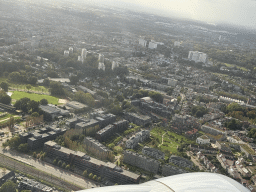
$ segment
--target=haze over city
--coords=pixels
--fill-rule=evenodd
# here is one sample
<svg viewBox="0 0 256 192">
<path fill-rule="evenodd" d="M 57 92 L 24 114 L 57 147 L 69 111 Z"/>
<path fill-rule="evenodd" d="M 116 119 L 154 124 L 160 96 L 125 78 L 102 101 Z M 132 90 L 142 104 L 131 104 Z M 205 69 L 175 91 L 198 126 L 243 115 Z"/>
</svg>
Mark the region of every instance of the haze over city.
<svg viewBox="0 0 256 192">
<path fill-rule="evenodd" d="M 142 192 L 182 192 L 186 191 L 251 192 L 256 191 L 256 54 L 255 1 L 225 0 L 169 0 L 149 1 L 107 0 L 0 0 L 0 192 L 106 192 Z"/>
</svg>

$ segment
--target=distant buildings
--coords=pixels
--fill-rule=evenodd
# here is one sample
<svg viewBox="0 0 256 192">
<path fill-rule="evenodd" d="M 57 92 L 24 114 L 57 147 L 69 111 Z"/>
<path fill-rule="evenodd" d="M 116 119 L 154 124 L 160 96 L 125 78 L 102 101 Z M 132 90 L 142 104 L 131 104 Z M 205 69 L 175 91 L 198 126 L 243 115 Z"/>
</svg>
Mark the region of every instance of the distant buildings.
<svg viewBox="0 0 256 192">
<path fill-rule="evenodd" d="M 87 55 L 87 51 L 84 47 L 81 52 L 81 56 L 78 56 L 78 60 L 80 60 L 83 64 L 85 60 Z"/>
<path fill-rule="evenodd" d="M 104 57 L 104 55 L 103 54 L 99 54 L 98 60 L 99 62 L 98 67 L 99 71 L 100 69 L 104 71 L 105 71 Z"/>
<path fill-rule="evenodd" d="M 144 47 L 148 46 L 147 45 L 147 41 L 143 39 L 139 39 L 139 44 Z"/>
<path fill-rule="evenodd" d="M 119 67 L 119 64 L 117 62 L 113 61 L 112 64 L 112 70 L 116 69 L 115 68 Z"/>
<path fill-rule="evenodd" d="M 64 56 L 67 57 L 69 56 L 69 51 L 68 50 L 64 50 Z"/>
<path fill-rule="evenodd" d="M 73 54 L 73 47 L 69 47 L 69 51 L 68 49 L 69 53 L 69 54 Z"/>
<path fill-rule="evenodd" d="M 174 43 L 174 47 L 175 46 L 179 47 L 181 43 L 179 41 L 175 41 Z"/>
<path fill-rule="evenodd" d="M 80 90 L 84 92 L 85 93 L 90 93 L 92 96 L 96 94 L 96 92 L 89 89 L 83 86 L 79 85 L 78 88 L 78 90 Z"/>
<path fill-rule="evenodd" d="M 157 43 L 156 43 L 152 41 L 150 43 L 149 41 L 148 48 L 151 49 L 156 49 L 157 47 Z"/>
<path fill-rule="evenodd" d="M 207 63 L 208 57 L 206 53 L 195 51 L 189 51 L 188 59 L 196 62 L 200 62 Z"/>
</svg>

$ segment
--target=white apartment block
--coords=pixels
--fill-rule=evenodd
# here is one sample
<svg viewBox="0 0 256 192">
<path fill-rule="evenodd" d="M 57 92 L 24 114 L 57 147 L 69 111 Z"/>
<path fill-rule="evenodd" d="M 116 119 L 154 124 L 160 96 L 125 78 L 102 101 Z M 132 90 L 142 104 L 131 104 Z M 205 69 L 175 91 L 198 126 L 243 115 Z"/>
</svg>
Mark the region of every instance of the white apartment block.
<svg viewBox="0 0 256 192">
<path fill-rule="evenodd" d="M 191 60 L 195 61 L 196 62 L 200 62 L 207 63 L 208 57 L 206 53 L 195 51 L 189 51 L 188 59 Z"/>
<path fill-rule="evenodd" d="M 146 47 L 147 43 L 147 41 L 143 39 L 139 39 L 139 44 L 144 47 Z"/>
</svg>

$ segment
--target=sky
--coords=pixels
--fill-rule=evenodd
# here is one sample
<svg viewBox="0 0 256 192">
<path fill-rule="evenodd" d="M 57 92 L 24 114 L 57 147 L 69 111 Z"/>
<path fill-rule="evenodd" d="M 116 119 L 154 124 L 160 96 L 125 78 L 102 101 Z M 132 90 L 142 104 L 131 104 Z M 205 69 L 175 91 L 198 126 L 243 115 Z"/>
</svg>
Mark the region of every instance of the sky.
<svg viewBox="0 0 256 192">
<path fill-rule="evenodd" d="M 97 0 L 107 4 L 111 4 L 124 7 L 138 9 L 142 11 L 146 11 L 154 13 L 158 13 L 161 15 L 173 16 L 177 17 L 202 21 L 215 24 L 222 23 L 227 23 L 235 25 L 239 25 L 244 26 L 250 28 L 256 29 L 256 0 Z"/>
</svg>

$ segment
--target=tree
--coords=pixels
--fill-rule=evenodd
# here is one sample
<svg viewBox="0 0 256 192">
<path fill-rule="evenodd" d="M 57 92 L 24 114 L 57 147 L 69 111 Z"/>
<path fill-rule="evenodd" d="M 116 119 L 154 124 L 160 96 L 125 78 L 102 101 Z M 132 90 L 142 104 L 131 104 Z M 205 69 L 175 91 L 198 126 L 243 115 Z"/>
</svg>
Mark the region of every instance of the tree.
<svg viewBox="0 0 256 192">
<path fill-rule="evenodd" d="M 91 179 L 93 178 L 93 174 L 91 172 L 89 175 L 90 180 Z"/>
<path fill-rule="evenodd" d="M 58 166 L 61 166 L 62 165 L 62 161 L 60 159 L 58 162 Z"/>
<path fill-rule="evenodd" d="M 16 188 L 17 186 L 13 181 L 9 180 L 3 184 L 0 189 L 0 192 L 16 192 Z"/>
<path fill-rule="evenodd" d="M 69 164 L 65 167 L 68 171 L 70 169 L 70 165 Z"/>
<path fill-rule="evenodd" d="M 66 163 L 64 162 L 63 161 L 62 168 L 65 168 L 66 167 Z"/>
<path fill-rule="evenodd" d="M 37 77 L 33 76 L 32 76 L 28 78 L 28 83 L 34 85 L 37 83 Z"/>
<path fill-rule="evenodd" d="M 33 152 L 33 157 L 36 158 L 36 152 Z"/>
<path fill-rule="evenodd" d="M 177 98 L 177 102 L 180 103 L 181 99 L 181 96 L 178 96 Z"/>
<path fill-rule="evenodd" d="M 53 162 L 54 165 L 58 164 L 57 163 L 57 159 L 54 159 Z"/>
<path fill-rule="evenodd" d="M 38 112 L 34 112 L 30 115 L 33 117 L 39 117 L 39 113 Z"/>
<path fill-rule="evenodd" d="M 32 87 L 31 85 L 26 85 L 26 89 L 29 91 Z"/>
<path fill-rule="evenodd" d="M 18 149 L 19 151 L 24 153 L 28 152 L 28 143 L 24 143 L 26 144 L 20 144 L 18 147 Z"/>
<path fill-rule="evenodd" d="M 225 127 L 226 127 L 232 130 L 240 130 L 242 128 L 242 124 L 237 120 L 233 119 L 229 120 L 231 121 L 225 122 Z"/>
<path fill-rule="evenodd" d="M 25 97 L 26 98 L 23 98 L 15 102 L 17 103 L 14 104 L 14 108 L 15 106 L 17 110 L 21 110 L 26 113 L 28 112 L 29 108 L 28 109 L 28 104 L 30 101 L 30 99 Z"/>
<path fill-rule="evenodd" d="M 43 105 L 48 105 L 48 100 L 46 99 L 42 99 L 41 101 L 40 99 L 40 104 Z"/>
<path fill-rule="evenodd" d="M 101 177 L 98 177 L 98 182 L 102 181 L 101 180 Z"/>
<path fill-rule="evenodd" d="M 8 87 L 9 87 L 8 83 L 4 82 L 3 81 L 0 85 L 1 88 L 6 92 L 8 92 Z"/>
<path fill-rule="evenodd" d="M 74 96 L 74 100 L 75 100 L 82 103 L 89 105 L 90 107 L 94 107 L 95 103 L 95 101 L 91 94 L 89 93 L 85 93 L 81 91 L 77 91 L 79 92 L 76 92 Z"/>
<path fill-rule="evenodd" d="M 83 176 L 86 177 L 87 175 L 87 171 L 86 169 L 83 173 Z"/>
<path fill-rule="evenodd" d="M 58 82 L 56 82 L 52 81 L 51 83 L 50 81 L 50 89 L 51 95 L 56 95 L 61 96 L 65 95 L 65 93 L 62 85 Z"/>
<path fill-rule="evenodd" d="M 44 78 L 43 84 L 44 86 L 49 87 L 50 85 L 50 81 L 47 77 L 45 80 Z"/>
<path fill-rule="evenodd" d="M 79 80 L 79 77 L 77 76 L 71 76 L 70 79 L 70 84 L 75 85 L 76 85 Z"/>
<path fill-rule="evenodd" d="M 8 146 L 13 149 L 17 149 L 18 147 L 21 143 L 21 141 L 19 136 L 14 136 L 16 137 L 11 138 L 7 143 Z"/>
<path fill-rule="evenodd" d="M 97 178 L 97 175 L 94 175 L 93 177 L 93 181 L 94 179 L 96 182 Z"/>
<path fill-rule="evenodd" d="M 33 111 L 31 112 L 38 112 L 39 108 L 39 102 L 32 100 L 28 102 L 28 109 L 31 110 Z"/>
<path fill-rule="evenodd" d="M 0 91 L 0 103 L 2 103 L 8 105 L 11 103 L 11 97 L 6 94 L 5 91 Z"/>
</svg>

